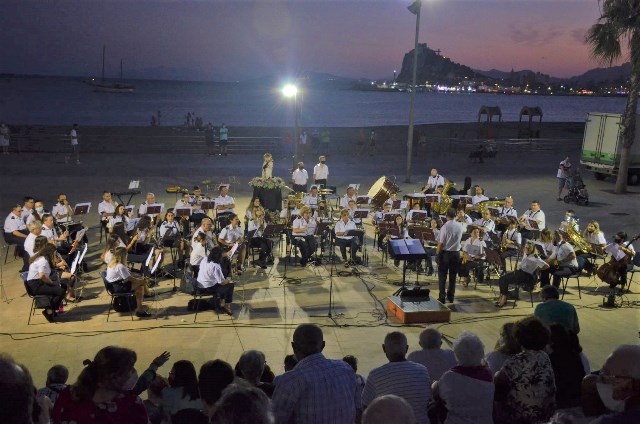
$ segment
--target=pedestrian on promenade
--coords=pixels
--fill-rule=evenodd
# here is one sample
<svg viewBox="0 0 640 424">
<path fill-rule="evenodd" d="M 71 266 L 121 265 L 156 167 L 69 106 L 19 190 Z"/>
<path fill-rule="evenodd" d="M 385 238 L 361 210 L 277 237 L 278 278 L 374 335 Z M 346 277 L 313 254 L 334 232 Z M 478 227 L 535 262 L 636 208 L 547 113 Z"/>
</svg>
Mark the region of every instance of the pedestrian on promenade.
<svg viewBox="0 0 640 424">
<path fill-rule="evenodd" d="M 568 155 L 564 160 L 560 162 L 557 173 L 558 187 L 558 195 L 557 200 L 559 201 L 563 200 L 561 195 L 564 188 L 566 184 L 566 181 L 570 174 L 572 165 L 569 159 Z"/>
<path fill-rule="evenodd" d="M 3 151 L 3 155 L 8 155 L 9 153 L 9 144 L 10 146 L 9 137 L 9 129 L 5 123 L 1 123 L 3 124 L 0 124 L 0 147 L 1 145 Z"/>
<path fill-rule="evenodd" d="M 373 156 L 374 152 L 376 152 L 376 145 L 377 135 L 374 129 L 371 129 L 369 136 L 369 156 Z"/>
<path fill-rule="evenodd" d="M 209 122 L 206 127 L 204 132 L 205 134 L 205 141 L 209 155 L 213 155 L 214 145 L 214 128 L 211 122 Z"/>
<path fill-rule="evenodd" d="M 221 153 L 222 155 L 227 156 L 228 142 L 228 130 L 224 123 L 223 122 L 219 130 L 219 137 Z"/>
<path fill-rule="evenodd" d="M 76 164 L 80 164 L 80 149 L 78 141 L 78 136 L 77 132 L 78 128 L 78 124 L 73 124 L 72 130 L 70 132 L 70 137 L 72 149 L 72 155 L 75 159 L 76 160 Z"/>
</svg>

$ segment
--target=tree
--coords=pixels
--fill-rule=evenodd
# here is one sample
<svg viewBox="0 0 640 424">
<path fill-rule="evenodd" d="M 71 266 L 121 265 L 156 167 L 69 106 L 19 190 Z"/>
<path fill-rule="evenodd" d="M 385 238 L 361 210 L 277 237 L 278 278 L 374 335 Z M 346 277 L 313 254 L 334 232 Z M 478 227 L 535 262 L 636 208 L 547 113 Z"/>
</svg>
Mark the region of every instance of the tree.
<svg viewBox="0 0 640 424">
<path fill-rule="evenodd" d="M 640 0 L 598 0 L 601 7 L 601 15 L 597 22 L 587 31 L 586 40 L 591 47 L 592 56 L 600 62 L 610 66 L 622 57 L 622 44 L 626 43 L 629 50 L 631 69 L 628 85 L 628 96 L 622 120 L 622 142 L 621 155 L 615 189 L 615 193 L 620 194 L 626 192 L 628 168 L 631 158 L 630 154 L 635 135 L 636 115 L 638 96 L 640 89 Z"/>
</svg>

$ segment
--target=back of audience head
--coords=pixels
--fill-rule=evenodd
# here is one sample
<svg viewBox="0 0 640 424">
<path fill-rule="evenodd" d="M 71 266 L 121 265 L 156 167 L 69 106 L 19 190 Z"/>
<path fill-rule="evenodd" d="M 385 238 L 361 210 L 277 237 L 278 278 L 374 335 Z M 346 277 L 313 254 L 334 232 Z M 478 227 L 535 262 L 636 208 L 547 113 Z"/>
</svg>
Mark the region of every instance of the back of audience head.
<svg viewBox="0 0 640 424">
<path fill-rule="evenodd" d="M 264 370 L 265 364 L 265 357 L 262 352 L 255 350 L 250 350 L 243 353 L 240 358 L 238 364 L 242 377 L 253 385 L 257 384 L 260 380 Z"/>
<path fill-rule="evenodd" d="M 194 400 L 199 398 L 198 381 L 195 368 L 192 362 L 187 360 L 180 360 L 175 362 L 169 375 L 169 383 L 171 387 L 182 387 L 183 391 L 182 398 L 189 396 L 190 399 Z"/>
<path fill-rule="evenodd" d="M 551 285 L 547 285 L 541 289 L 540 296 L 543 301 L 544 301 L 552 299 L 559 299 L 560 297 L 559 291 L 555 286 Z"/>
<path fill-rule="evenodd" d="M 220 360 L 212 360 L 205 363 L 201 366 L 198 377 L 199 392 L 202 400 L 208 406 L 212 407 L 220 397 L 224 389 L 234 381 L 235 374 L 231 365 L 224 361 Z"/>
<path fill-rule="evenodd" d="M 412 408 L 406 400 L 398 396 L 389 394 L 375 398 L 364 412 L 362 419 L 362 424 L 387 424 L 391 423 L 398 424 L 416 424 L 416 419 Z"/>
<path fill-rule="evenodd" d="M 127 389 L 126 385 L 132 374 L 137 357 L 136 353 L 130 349 L 113 346 L 107 346 L 98 351 L 93 361 L 89 360 L 82 361 L 85 367 L 81 372 L 73 386 L 73 395 L 76 400 L 90 400 L 99 388 L 103 388 L 108 390 L 123 391 Z"/>
<path fill-rule="evenodd" d="M 549 326 L 550 333 L 549 346 L 554 353 L 578 355 L 582 350 L 577 337 L 573 332 L 561 324 L 553 324 Z"/>
<path fill-rule="evenodd" d="M 35 390 L 31 376 L 29 372 L 25 367 L 18 364 L 9 356 L 0 353 L 0 411 L 2 411 L 2 420 L 3 424 L 28 424 L 32 423 L 32 415 L 34 407 Z"/>
<path fill-rule="evenodd" d="M 217 424 L 270 424 L 274 423 L 274 419 L 270 405 L 270 401 L 264 392 L 254 387 L 233 384 L 225 389 L 220 399 L 216 402 L 211 421 Z"/>
<path fill-rule="evenodd" d="M 353 372 L 357 372 L 358 366 L 358 360 L 355 356 L 351 355 L 348 355 L 342 358 L 343 361 L 350 365 L 350 367 L 355 371 Z"/>
<path fill-rule="evenodd" d="M 495 346 L 496 351 L 506 355 L 514 355 L 522 351 L 522 347 L 518 341 L 515 336 L 516 323 L 505 323 L 502 327 L 500 332 L 500 336 Z"/>
<path fill-rule="evenodd" d="M 391 332 L 386 335 L 384 340 L 383 349 L 387 357 L 390 361 L 399 360 L 404 358 L 407 352 L 408 348 L 408 344 L 406 336 L 400 332 Z"/>
<path fill-rule="evenodd" d="M 530 350 L 543 350 L 549 342 L 549 330 L 536 316 L 529 316 L 516 322 L 515 335 L 516 340 L 520 343 L 523 349 Z"/>
<path fill-rule="evenodd" d="M 453 350 L 458 364 L 462 366 L 467 366 L 469 367 L 481 365 L 484 357 L 484 345 L 476 334 L 469 332 L 463 332 L 453 343 Z"/>
<path fill-rule="evenodd" d="M 619 345 L 606 360 L 600 372 L 598 385 L 610 386 L 610 394 L 614 401 L 623 401 L 632 397 L 640 397 L 640 345 Z M 607 407 L 612 403 L 610 399 L 602 399 Z M 601 398 L 603 395 L 602 390 L 598 388 Z"/>
<path fill-rule="evenodd" d="M 67 367 L 60 365 L 55 365 L 49 369 L 47 375 L 46 386 L 53 384 L 66 384 L 69 374 Z"/>
<path fill-rule="evenodd" d="M 162 376 L 157 375 L 152 381 L 147 390 L 148 398 L 152 403 L 158 403 L 162 398 L 162 390 L 169 386 L 168 380 Z"/>
<path fill-rule="evenodd" d="M 207 259 L 208 259 L 209 262 L 220 264 L 222 259 L 222 254 L 223 254 L 222 250 L 220 246 L 215 246 L 211 249 Z M 203 238 L 203 240 L 206 240 L 206 234 Z"/>
<path fill-rule="evenodd" d="M 285 372 L 292 370 L 297 364 L 297 360 L 294 354 L 289 354 L 285 356 L 284 361 L 284 368 Z"/>
<path fill-rule="evenodd" d="M 300 324 L 294 332 L 292 346 L 297 359 L 300 360 L 306 357 L 314 354 L 321 353 L 324 348 L 325 344 L 322 331 L 317 325 L 311 324 Z"/>
<path fill-rule="evenodd" d="M 441 333 L 437 329 L 431 328 L 427 328 L 421 332 L 419 338 L 419 345 L 424 349 L 439 349 L 442 344 L 442 340 Z"/>
</svg>

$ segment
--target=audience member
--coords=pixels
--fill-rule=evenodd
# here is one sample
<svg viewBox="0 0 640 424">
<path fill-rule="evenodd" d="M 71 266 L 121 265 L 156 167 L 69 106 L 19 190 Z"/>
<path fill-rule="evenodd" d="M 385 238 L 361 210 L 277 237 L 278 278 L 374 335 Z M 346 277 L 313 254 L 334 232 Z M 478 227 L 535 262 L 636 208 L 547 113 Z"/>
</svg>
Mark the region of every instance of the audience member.
<svg viewBox="0 0 640 424">
<path fill-rule="evenodd" d="M 163 376 L 156 375 L 147 390 L 147 400 L 143 400 L 144 406 L 145 406 L 150 424 L 161 424 L 164 416 L 160 409 L 160 405 L 162 401 L 162 390 L 170 386 L 168 382 Z"/>
<path fill-rule="evenodd" d="M 569 330 L 561 324 L 552 324 L 550 327 L 550 342 L 548 347 L 549 357 L 553 368 L 556 387 L 556 403 L 558 408 L 568 408 L 578 406 L 580 402 L 581 383 L 585 375 L 585 371 L 582 363 L 582 359 L 580 354 L 581 350 L 577 337 L 572 337 Z"/>
<path fill-rule="evenodd" d="M 261 378 L 263 374 L 266 362 L 264 354 L 261 351 L 251 350 L 243 353 L 240 358 L 238 363 L 238 367 L 241 373 L 241 377 L 249 384 L 261 390 L 269 397 L 273 396 L 274 385 L 270 383 L 261 382 Z"/>
<path fill-rule="evenodd" d="M 502 367 L 495 375 L 496 404 L 494 410 L 494 419 L 496 423 L 535 423 L 550 419 L 555 411 L 555 398 L 556 392 L 554 375 L 552 366 L 548 356 L 544 351 L 549 339 L 549 330 L 538 318 L 531 316 L 516 322 L 515 335 L 516 339 L 521 344 L 523 351 L 507 359 Z"/>
<path fill-rule="evenodd" d="M 282 375 L 278 381 L 273 396 L 272 406 L 277 424 L 294 422 L 298 424 L 315 423 L 319 424 L 350 423 L 355 422 L 357 413 L 361 406 L 357 388 L 355 374 L 349 365 L 342 361 L 326 359 L 322 353 L 325 345 L 322 331 L 318 326 L 311 324 L 300 324 L 294 332 L 292 345 L 294 353 L 299 362 L 294 369 Z"/>
<path fill-rule="evenodd" d="M 35 392 L 33 382 L 30 374 L 26 367 L 19 365 L 10 357 L 4 354 L 0 353 L 0 411 L 2 411 L 2 424 L 28 424 L 32 422 L 32 415 L 34 407 Z"/>
<path fill-rule="evenodd" d="M 521 352 L 522 348 L 520 344 L 515 337 L 515 323 L 505 323 L 501 329 L 500 336 L 495 346 L 494 350 L 486 355 L 485 360 L 492 372 L 494 374 L 500 370 L 507 359 Z"/>
<path fill-rule="evenodd" d="M 366 382 L 363 376 L 357 373 L 358 367 L 358 361 L 356 357 L 352 355 L 348 355 L 344 357 L 343 356 L 343 361 L 350 365 L 356 374 L 356 379 L 358 388 L 361 396 Z"/>
<path fill-rule="evenodd" d="M 37 391 L 37 396 L 47 396 L 51 401 L 54 405 L 61 391 L 67 387 L 66 383 L 69 375 L 68 369 L 62 365 L 55 365 L 49 369 L 47 373 L 46 385 Z"/>
<path fill-rule="evenodd" d="M 205 363 L 201 366 L 198 377 L 198 384 L 200 396 L 203 404 L 203 411 L 206 416 L 210 418 L 213 416 L 215 403 L 219 400 L 224 389 L 234 381 L 234 372 L 232 367 L 227 362 L 220 360 L 212 360 Z"/>
<path fill-rule="evenodd" d="M 572 331 L 577 335 L 580 331 L 579 323 L 576 310 L 574 306 L 567 302 L 560 300 L 559 290 L 554 286 L 547 285 L 541 289 L 540 295 L 543 302 L 538 304 L 535 309 L 534 315 L 540 319 L 545 325 L 549 326 L 555 323 L 563 325 L 568 329 Z"/>
<path fill-rule="evenodd" d="M 162 390 L 162 400 L 160 404 L 160 410 L 166 416 L 171 417 L 179 411 L 183 409 L 194 409 L 199 410 L 203 408 L 199 393 L 198 385 L 198 381 L 194 365 L 191 361 L 183 360 L 175 362 L 169 374 L 168 380 L 169 386 Z"/>
<path fill-rule="evenodd" d="M 214 413 L 211 420 L 212 423 L 221 424 L 273 424 L 274 420 L 269 399 L 263 391 L 255 387 L 232 384 L 223 392 L 222 396 L 216 404 Z"/>
<path fill-rule="evenodd" d="M 458 365 L 443 374 L 439 381 L 433 383 L 433 399 L 440 399 L 444 402 L 447 412 L 446 424 L 463 423 L 493 423 L 492 413 L 495 388 L 491 371 L 483 362 L 484 352 L 484 345 L 474 333 L 464 332 L 454 341 L 453 348 Z"/>
<path fill-rule="evenodd" d="M 82 423 L 92 423 L 98 415 L 103 418 L 101 422 L 114 422 L 132 424 L 148 424 L 148 419 L 146 410 L 140 398 L 131 391 L 135 385 L 138 377 L 134 366 L 137 359 L 136 353 L 129 349 L 113 346 L 107 346 L 98 352 L 93 361 L 87 360 L 83 362 L 86 366 L 81 372 L 76 382 L 62 391 L 53 408 L 52 417 L 53 424 L 61 424 L 73 422 Z"/>
<path fill-rule="evenodd" d="M 296 365 L 298 361 L 297 360 L 293 354 L 289 354 L 285 356 L 283 363 L 284 371 L 285 373 L 291 371 Z M 277 383 L 281 375 L 277 375 L 279 376 L 275 376 L 273 382 L 274 386 L 274 388 Z"/>
<path fill-rule="evenodd" d="M 364 412 L 362 420 L 362 424 L 416 424 L 416 419 L 413 410 L 406 400 L 398 396 L 390 394 L 379 397 L 373 400 Z"/>
<path fill-rule="evenodd" d="M 427 328 L 420 333 L 419 340 L 419 345 L 423 348 L 410 353 L 406 359 L 424 365 L 427 369 L 432 380 L 438 380 L 444 372 L 450 369 L 456 365 L 456 359 L 453 351 L 449 349 L 442 349 L 442 338 L 441 334 L 437 329 L 431 328 Z"/>
<path fill-rule="evenodd" d="M 423 365 L 411 361 L 407 361 L 406 356 L 408 345 L 406 337 L 402 332 L 390 332 L 385 338 L 382 348 L 389 362 L 382 366 L 374 369 L 369 373 L 362 396 L 362 402 L 365 408 L 378 396 L 393 394 L 404 398 L 412 407 L 417 423 L 428 423 L 427 408 L 428 404 L 431 399 L 431 393 L 430 389 L 431 381 L 427 368 Z"/>
</svg>

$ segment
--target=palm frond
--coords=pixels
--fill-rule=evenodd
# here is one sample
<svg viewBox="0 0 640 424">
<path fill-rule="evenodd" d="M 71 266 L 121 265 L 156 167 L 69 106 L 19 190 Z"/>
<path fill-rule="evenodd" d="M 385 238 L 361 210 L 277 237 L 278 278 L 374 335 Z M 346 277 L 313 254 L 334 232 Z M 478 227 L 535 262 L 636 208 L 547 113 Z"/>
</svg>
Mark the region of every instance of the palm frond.
<svg viewBox="0 0 640 424">
<path fill-rule="evenodd" d="M 597 61 L 603 64 L 610 65 L 621 57 L 621 47 L 620 38 L 622 34 L 617 26 L 607 21 L 594 24 L 588 31 L 585 40 L 591 47 L 591 56 Z"/>
</svg>

